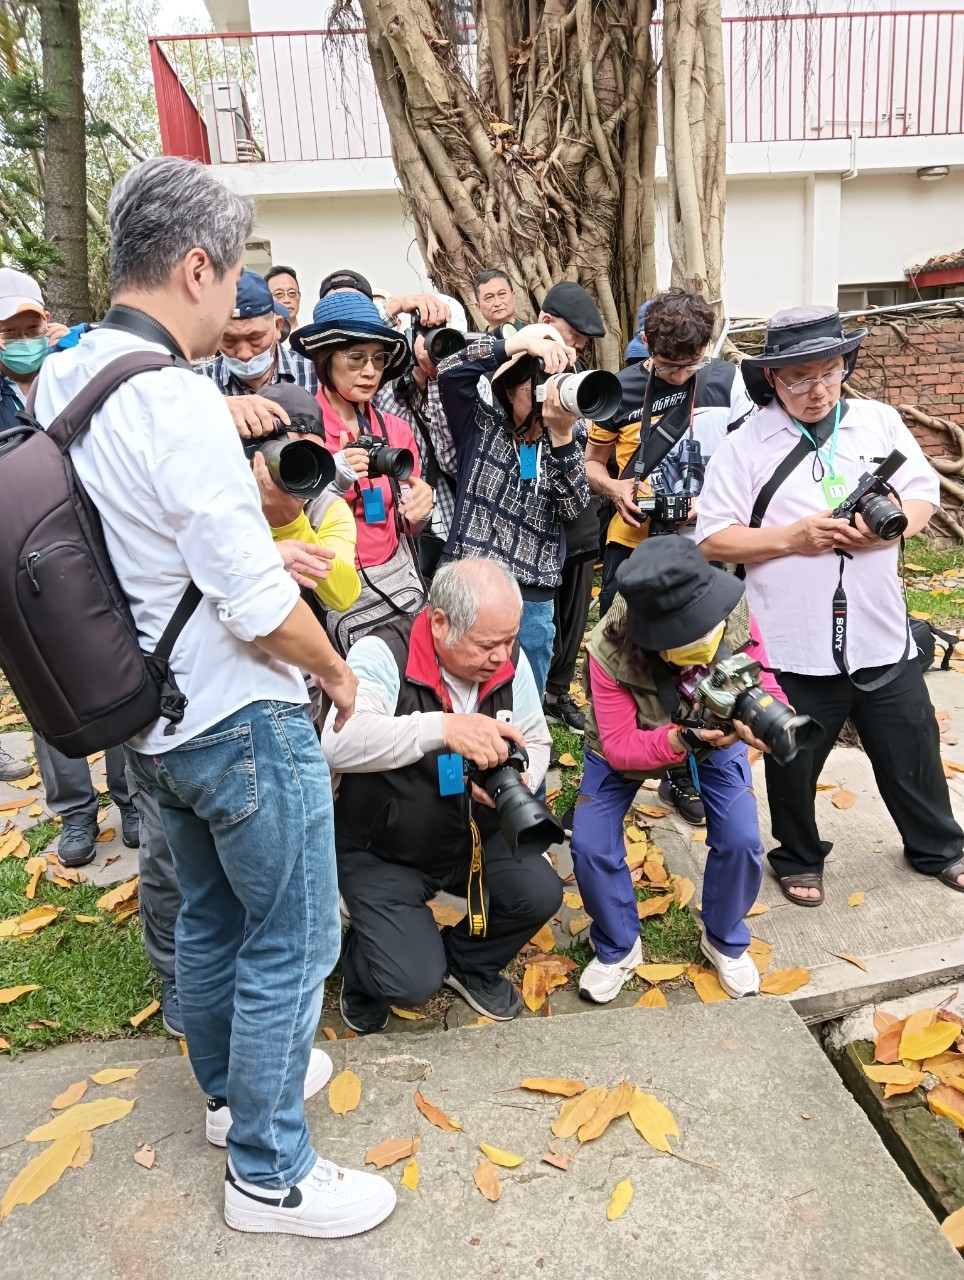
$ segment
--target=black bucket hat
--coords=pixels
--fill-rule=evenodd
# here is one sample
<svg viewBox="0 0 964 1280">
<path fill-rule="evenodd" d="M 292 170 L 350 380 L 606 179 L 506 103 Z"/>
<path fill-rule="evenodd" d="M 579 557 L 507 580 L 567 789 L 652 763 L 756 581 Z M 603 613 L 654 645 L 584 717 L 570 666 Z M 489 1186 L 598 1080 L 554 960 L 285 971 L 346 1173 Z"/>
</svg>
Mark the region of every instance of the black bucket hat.
<svg viewBox="0 0 964 1280">
<path fill-rule="evenodd" d="M 856 364 L 859 348 L 869 332 L 865 327 L 844 333 L 839 311 L 830 306 L 806 306 L 787 309 L 772 316 L 767 324 L 765 347 L 759 356 L 743 356 L 741 370 L 748 393 L 758 405 L 768 404 L 775 394 L 763 371 L 768 368 L 779 369 L 797 364 L 820 361 L 840 355 L 844 357 L 846 377 L 850 377 Z"/>
<path fill-rule="evenodd" d="M 627 602 L 627 630 L 630 641 L 642 649 L 655 652 L 687 645 L 710 632 L 734 610 L 744 594 L 744 583 L 732 575 L 713 567 L 693 541 L 683 536 L 647 538 L 619 568 L 615 578 L 617 589 Z"/>
</svg>

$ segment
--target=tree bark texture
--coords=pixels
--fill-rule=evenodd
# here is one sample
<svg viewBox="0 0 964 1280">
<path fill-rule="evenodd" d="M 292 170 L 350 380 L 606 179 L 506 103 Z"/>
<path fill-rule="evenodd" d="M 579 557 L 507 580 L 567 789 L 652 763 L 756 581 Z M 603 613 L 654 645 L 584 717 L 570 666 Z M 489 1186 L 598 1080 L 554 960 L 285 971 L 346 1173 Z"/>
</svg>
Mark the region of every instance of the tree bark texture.
<svg viewBox="0 0 964 1280">
<path fill-rule="evenodd" d="M 58 262 L 49 275 L 46 301 L 51 313 L 64 323 L 71 324 L 92 319 L 88 274 L 88 216 L 85 115 L 79 0 L 39 0 L 43 80 L 48 105 L 44 115 L 44 236 L 57 250 Z"/>
<path fill-rule="evenodd" d="M 436 287 L 459 296 L 473 309 L 472 279 L 482 268 L 504 267 L 515 285 L 521 317 L 534 318 L 549 287 L 560 280 L 577 280 L 594 295 L 607 326 L 608 337 L 595 345 L 598 364 L 618 368 L 623 335 L 633 332 L 639 302 L 655 293 L 654 191 L 657 133 L 656 71 L 650 35 L 655 0 L 478 0 L 474 45 L 459 44 L 450 7 L 427 0 L 361 0 L 336 10 L 335 17 L 364 20 L 377 88 L 389 127 L 395 164 L 427 266 Z"/>
</svg>

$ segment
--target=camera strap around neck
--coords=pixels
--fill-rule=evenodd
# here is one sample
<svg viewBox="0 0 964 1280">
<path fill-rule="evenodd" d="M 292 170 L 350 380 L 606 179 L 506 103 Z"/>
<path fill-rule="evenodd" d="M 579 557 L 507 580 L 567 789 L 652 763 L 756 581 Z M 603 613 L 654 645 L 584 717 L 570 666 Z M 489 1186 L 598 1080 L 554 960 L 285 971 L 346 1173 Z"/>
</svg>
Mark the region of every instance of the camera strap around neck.
<svg viewBox="0 0 964 1280">
<path fill-rule="evenodd" d="M 697 374 L 691 378 L 684 398 L 661 415 L 654 428 L 652 424 L 653 400 L 656 375 L 651 372 L 646 387 L 639 434 L 640 443 L 635 453 L 624 468 L 620 479 L 633 478 L 637 486 L 649 478 L 652 472 L 672 450 L 693 425 L 697 384 Z"/>
</svg>

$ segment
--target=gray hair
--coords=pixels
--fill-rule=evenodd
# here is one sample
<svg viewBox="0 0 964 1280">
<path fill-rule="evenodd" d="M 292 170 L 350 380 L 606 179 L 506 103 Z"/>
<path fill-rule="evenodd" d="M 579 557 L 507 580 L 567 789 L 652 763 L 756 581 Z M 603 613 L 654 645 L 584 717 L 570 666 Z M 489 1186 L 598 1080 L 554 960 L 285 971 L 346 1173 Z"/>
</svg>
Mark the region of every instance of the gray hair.
<svg viewBox="0 0 964 1280">
<path fill-rule="evenodd" d="M 206 251 L 218 280 L 240 261 L 253 226 L 253 207 L 250 200 L 231 191 L 200 164 L 175 157 L 154 157 L 130 169 L 113 188 L 108 210 L 111 235 L 110 270 L 112 294 L 125 287 L 160 288 L 167 281 L 176 265 L 196 246 Z"/>
<path fill-rule="evenodd" d="M 497 561 L 480 558 L 469 558 L 450 563 L 437 570 L 431 584 L 429 595 L 429 607 L 443 612 L 449 624 L 448 644 L 456 644 L 475 627 L 481 601 L 491 592 L 493 580 L 500 581 L 506 586 L 521 609 L 522 597 L 516 580 L 504 565 Z"/>
</svg>

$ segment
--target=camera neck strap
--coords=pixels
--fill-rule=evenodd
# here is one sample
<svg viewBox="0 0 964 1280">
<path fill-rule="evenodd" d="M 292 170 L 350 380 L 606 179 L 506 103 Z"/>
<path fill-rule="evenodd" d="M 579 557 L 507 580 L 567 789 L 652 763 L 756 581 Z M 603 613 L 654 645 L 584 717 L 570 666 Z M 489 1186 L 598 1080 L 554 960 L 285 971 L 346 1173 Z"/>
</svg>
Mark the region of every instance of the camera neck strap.
<svg viewBox="0 0 964 1280">
<path fill-rule="evenodd" d="M 189 363 L 180 345 L 167 328 L 154 318 L 145 312 L 122 304 L 113 304 L 95 328 L 106 328 L 122 330 L 133 334 L 149 342 L 160 345 L 172 355 L 189 367 Z"/>
<path fill-rule="evenodd" d="M 636 451 L 624 469 L 620 479 L 633 478 L 637 487 L 649 477 L 652 472 L 672 450 L 692 427 L 694 419 L 697 378 L 694 374 L 687 385 L 685 397 L 664 412 L 654 427 L 652 423 L 653 403 L 656 375 L 651 372 L 646 387 L 639 433 L 640 443 Z"/>
<path fill-rule="evenodd" d="M 912 649 L 912 637 L 908 618 L 907 625 L 907 634 L 904 652 L 900 659 L 880 675 L 867 682 L 857 681 L 848 669 L 846 644 L 847 640 L 848 604 L 843 582 L 846 561 L 853 559 L 850 552 L 836 550 L 839 561 L 839 576 L 832 603 L 832 651 L 835 664 L 842 675 L 846 676 L 853 686 L 862 692 L 873 692 L 892 682 L 904 669 Z"/>
</svg>

